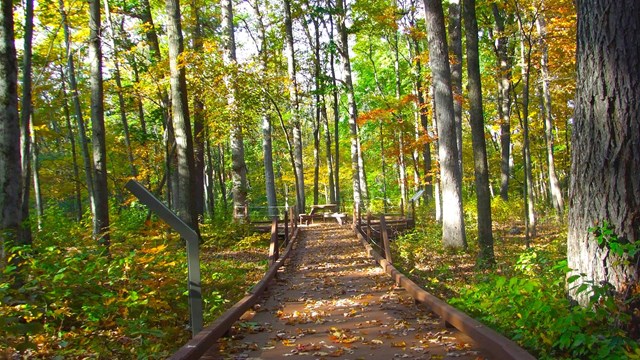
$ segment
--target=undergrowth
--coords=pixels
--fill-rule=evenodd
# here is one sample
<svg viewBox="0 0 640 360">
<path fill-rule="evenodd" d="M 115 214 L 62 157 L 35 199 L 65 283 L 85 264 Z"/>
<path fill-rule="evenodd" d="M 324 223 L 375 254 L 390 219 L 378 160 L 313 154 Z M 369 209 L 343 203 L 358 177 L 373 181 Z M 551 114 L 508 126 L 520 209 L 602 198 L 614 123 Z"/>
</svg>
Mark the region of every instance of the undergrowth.
<svg viewBox="0 0 640 360">
<path fill-rule="evenodd" d="M 475 268 L 477 249 L 474 232 L 468 231 L 469 250 L 451 254 L 442 250 L 440 225 L 432 220 L 419 221 L 415 230 L 399 238 L 394 244 L 396 263 L 426 289 L 517 342 L 540 359 L 640 359 L 640 350 L 637 342 L 624 331 L 625 326 L 630 320 L 630 316 L 622 310 L 626 307 L 604 287 L 579 281 L 580 275 L 567 277 L 569 270 L 566 259 L 566 226 L 551 219 L 539 227 L 539 233 L 528 250 L 525 246 L 520 223 L 516 220 L 517 214 L 507 211 L 510 207 L 508 202 L 498 201 L 493 204 L 498 221 L 494 223 L 494 236 L 497 265 L 490 269 Z M 567 297 L 567 286 L 589 294 L 589 306 L 581 307 Z M 467 221 L 467 227 L 475 226 L 474 221 Z M 430 219 L 426 214 L 419 219 Z"/>
<path fill-rule="evenodd" d="M 147 221 L 145 209 L 133 206 L 116 213 L 111 226 L 112 244 L 108 258 L 92 239 L 87 225 L 69 220 L 66 214 L 51 205 L 47 211 L 42 231 L 36 232 L 33 245 L 9 249 L 9 253 L 20 255 L 21 263 L 5 267 L 0 274 L 0 358 L 13 356 L 49 358 L 93 358 L 116 359 L 139 358 L 165 358 L 190 339 L 185 242 L 158 220 Z M 247 289 L 265 273 L 268 237 L 250 234 L 247 227 L 207 224 L 202 227 L 201 265 L 205 323 L 209 322 L 242 297 Z M 16 289 L 17 278 L 23 285 Z"/>
</svg>

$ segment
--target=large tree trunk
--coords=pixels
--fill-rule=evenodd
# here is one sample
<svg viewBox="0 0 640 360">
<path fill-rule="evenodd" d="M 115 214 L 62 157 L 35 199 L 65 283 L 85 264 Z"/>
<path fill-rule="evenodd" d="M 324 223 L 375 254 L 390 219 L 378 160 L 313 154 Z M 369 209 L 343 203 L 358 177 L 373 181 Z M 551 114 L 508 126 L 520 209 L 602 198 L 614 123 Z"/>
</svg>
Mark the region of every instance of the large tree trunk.
<svg viewBox="0 0 640 360">
<path fill-rule="evenodd" d="M 636 293 L 636 299 L 630 310 L 638 310 L 637 287 L 639 272 L 637 257 L 615 255 L 612 246 L 615 239 L 609 238 L 600 246 L 591 228 L 608 223 L 621 243 L 629 242 L 637 250 L 640 237 L 640 161 L 639 147 L 640 137 L 640 109 L 638 105 L 640 97 L 640 33 L 638 29 L 638 15 L 640 11 L 640 3 L 634 0 L 607 1 L 603 0 L 591 1 L 579 0 L 577 4 L 578 23 L 577 36 L 577 90 L 574 120 L 569 212 L 569 227 L 567 247 L 568 265 L 572 270 L 572 274 L 585 274 L 581 279 L 569 286 L 570 294 L 584 305 L 588 304 L 589 291 L 577 294 L 578 283 L 589 281 L 601 286 L 610 285 L 626 300 Z"/>
<path fill-rule="evenodd" d="M 439 140 L 440 170 L 443 207 L 443 230 L 442 241 L 445 248 L 467 248 L 462 207 L 461 174 L 459 164 L 459 154 L 456 142 L 456 127 L 454 115 L 451 77 L 442 4 L 440 0 L 424 0 L 425 8 L 425 18 L 427 27 L 429 48 L 429 60 L 432 71 L 434 89 L 435 111 L 438 128 Z"/>
<path fill-rule="evenodd" d="M 183 221 L 198 232 L 198 224 L 195 212 L 194 199 L 195 194 L 194 183 L 194 163 L 193 144 L 188 105 L 188 97 L 186 87 L 186 76 L 184 67 L 179 65 L 179 60 L 184 50 L 182 30 L 180 5 L 179 0 L 166 0 L 166 11 L 168 15 L 167 30 L 169 41 L 170 85 L 171 93 L 171 107 L 172 121 L 175 133 L 177 160 L 178 164 L 177 182 L 174 207 Z"/>
<path fill-rule="evenodd" d="M 240 121 L 233 121 L 231 137 L 232 174 L 233 186 L 232 190 L 234 207 L 233 214 L 235 219 L 244 216 L 240 212 L 244 210 L 247 205 L 247 180 L 246 176 L 247 172 L 244 155 L 244 149 L 243 130 Z M 236 49 L 233 20 L 233 4 L 232 0 L 225 0 L 223 7 L 224 55 L 225 65 L 232 67 L 237 66 Z M 233 70 L 231 75 L 228 75 L 224 78 L 228 88 L 227 103 L 231 114 L 236 114 L 237 91 L 235 70 Z"/>
<path fill-rule="evenodd" d="M 75 118 L 78 129 L 78 134 L 82 155 L 88 195 L 90 203 L 91 213 L 95 214 L 94 182 L 91 168 L 91 156 L 88 149 L 88 142 L 79 94 L 76 78 L 73 56 L 71 50 L 70 32 L 64 5 L 64 0 L 59 0 L 59 9 L 61 16 L 66 50 L 68 79 L 73 102 Z"/>
<path fill-rule="evenodd" d="M 296 64 L 292 23 L 290 4 L 290 0 L 284 0 L 285 29 L 287 66 L 289 79 L 289 91 L 293 129 L 293 141 L 296 181 L 297 207 L 299 212 L 305 212 L 305 197 L 304 172 L 302 150 L 302 139 L 301 124 L 298 93 L 298 85 L 296 77 Z"/>
<path fill-rule="evenodd" d="M 13 6 L 11 0 L 0 0 L 0 7 L 0 139 L 0 268 L 4 268 L 7 255 L 5 250 L 20 241 L 19 232 L 22 223 L 21 210 L 21 172 L 20 145 L 20 122 L 18 110 L 18 88 L 17 84 L 18 74 L 14 36 Z"/>
<path fill-rule="evenodd" d="M 21 238 L 19 243 L 28 244 L 32 244 L 32 235 L 29 221 L 30 215 L 30 194 L 31 162 L 32 154 L 31 143 L 32 105 L 32 46 L 33 30 L 34 0 L 25 0 L 25 7 L 24 47 L 23 62 L 22 87 L 21 132 L 21 146 L 22 168 L 22 192 L 21 207 L 23 224 L 20 234 Z"/>
<path fill-rule="evenodd" d="M 357 122 L 357 107 L 353 85 L 348 43 L 348 32 L 346 26 L 346 10 L 344 0 L 336 0 L 336 11 L 338 18 L 337 26 L 338 30 L 338 47 L 342 60 L 342 70 L 346 87 L 349 113 L 349 119 L 351 146 L 351 157 L 352 179 L 354 209 L 356 205 L 362 206 L 362 192 L 359 159 L 359 147 Z"/>
<path fill-rule="evenodd" d="M 66 80 L 61 66 L 60 72 L 62 81 L 62 91 L 64 99 L 64 103 L 63 107 L 65 116 L 68 134 L 68 138 L 71 146 L 72 161 L 74 177 L 75 199 L 76 206 L 75 210 L 76 218 L 76 222 L 81 222 L 83 213 L 82 206 L 82 197 L 80 187 L 81 182 L 80 181 L 75 138 L 71 124 L 70 112 L 67 100 L 67 93 L 65 83 Z"/>
<path fill-rule="evenodd" d="M 91 64 L 91 113 L 93 160 L 93 176 L 95 183 L 94 189 L 95 209 L 93 216 L 93 235 L 98 242 L 108 248 L 110 244 L 109 225 L 109 214 L 107 174 L 107 166 L 105 132 L 104 111 L 104 98 L 102 68 L 101 31 L 101 8 L 99 0 L 89 0 L 90 15 L 89 26 L 90 30 L 89 53 L 89 60 Z"/>
<path fill-rule="evenodd" d="M 458 161 L 461 174 L 462 172 L 462 82 L 462 70 L 463 66 L 462 47 L 462 25 L 460 0 L 452 0 L 449 4 L 449 25 L 448 23 L 451 63 L 450 67 L 451 73 L 451 82 L 453 97 L 453 104 L 455 124 L 457 150 L 460 155 Z"/>
<path fill-rule="evenodd" d="M 477 202 L 478 237 L 479 251 L 477 264 L 482 267 L 495 263 L 493 244 L 491 208 L 491 195 L 489 189 L 489 177 L 487 161 L 483 109 L 481 78 L 479 60 L 478 37 L 478 29 L 475 6 L 475 0 L 464 0 L 463 7 L 464 24 L 466 31 L 466 43 L 468 87 L 468 94 L 470 106 L 470 121 L 472 136 L 472 142 L 474 158 L 474 167 Z"/>
<path fill-rule="evenodd" d="M 548 48 L 546 38 L 547 34 L 546 21 L 544 18 L 544 14 L 540 14 L 537 19 L 537 28 L 540 38 L 539 42 L 541 54 L 540 65 L 542 87 L 543 109 L 543 113 L 545 133 L 545 140 L 547 156 L 549 188 L 551 195 L 552 204 L 558 215 L 562 214 L 564 210 L 564 203 L 559 181 L 555 170 L 554 149 L 554 128 L 551 105 L 552 105 L 551 98 L 550 82 L 549 63 Z"/>
</svg>

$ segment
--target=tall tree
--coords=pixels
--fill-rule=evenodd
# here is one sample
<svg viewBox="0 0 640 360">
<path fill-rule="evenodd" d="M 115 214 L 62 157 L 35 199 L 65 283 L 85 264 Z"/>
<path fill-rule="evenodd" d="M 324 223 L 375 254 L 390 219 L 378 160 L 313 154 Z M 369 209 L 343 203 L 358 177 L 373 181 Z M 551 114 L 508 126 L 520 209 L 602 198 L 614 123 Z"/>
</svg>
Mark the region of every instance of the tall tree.
<svg viewBox="0 0 640 360">
<path fill-rule="evenodd" d="M 18 74 L 14 34 L 13 5 L 12 0 L 0 0 L 0 7 L 0 145 L 0 264 L 3 268 L 6 257 L 6 247 L 16 243 L 20 240 L 19 233 L 22 221 L 20 204 L 21 200 L 21 174 L 20 143 L 20 126 L 18 108 L 18 88 L 17 84 Z"/>
<path fill-rule="evenodd" d="M 617 256 L 612 249 L 611 237 L 600 246 L 590 227 L 603 226 L 605 221 L 609 223 L 620 242 L 634 244 L 636 249 L 640 234 L 640 150 L 640 86 L 640 31 L 640 3 L 634 0 L 614 1 L 596 0 L 592 1 L 578 0 L 577 5 L 577 89 L 572 138 L 572 160 L 570 185 L 569 226 L 567 248 L 568 264 L 574 274 L 587 274 L 581 281 L 592 281 L 596 284 L 611 284 L 619 294 L 628 298 L 637 286 L 639 275 L 637 259 L 630 259 L 627 254 Z M 583 304 L 588 302 L 588 292 L 579 293 L 573 283 L 569 293 Z"/>
<path fill-rule="evenodd" d="M 194 199 L 195 213 L 198 218 L 204 216 L 204 190 L 205 186 L 204 182 L 205 168 L 205 112 L 203 99 L 199 93 L 193 93 L 193 114 L 194 170 L 194 190 L 195 194 Z M 194 52 L 198 53 L 203 51 L 203 39 L 202 20 L 200 14 L 200 2 L 197 0 L 191 0 L 191 8 L 193 21 L 192 46 Z"/>
<path fill-rule="evenodd" d="M 450 68 L 451 70 L 451 81 L 453 96 L 453 103 L 456 137 L 456 143 L 459 155 L 459 162 L 460 172 L 462 172 L 462 71 L 463 67 L 462 44 L 462 20 L 460 0 L 453 0 L 449 2 L 449 23 L 448 25 L 451 62 Z"/>
<path fill-rule="evenodd" d="M 334 118 L 334 134 L 335 152 L 334 165 L 335 163 L 334 179 L 336 202 L 337 207 L 340 208 L 341 200 L 339 174 L 340 170 L 339 131 L 339 121 L 340 117 L 339 112 L 339 102 L 337 81 L 335 67 L 335 55 L 337 48 L 332 46 L 329 51 L 330 55 L 330 61 L 332 97 L 332 107 Z M 329 17 L 330 27 L 330 38 L 332 42 L 332 45 L 335 44 L 334 39 L 334 19 L 332 13 Z"/>
<path fill-rule="evenodd" d="M 195 194 L 194 183 L 194 163 L 193 144 L 188 104 L 185 68 L 179 64 L 179 60 L 184 51 L 181 18 L 180 0 L 166 0 L 165 4 L 168 17 L 167 28 L 169 51 L 170 75 L 171 108 L 172 120 L 175 132 L 178 167 L 177 186 L 174 206 L 178 214 L 185 223 L 191 226 L 194 230 L 198 231 L 198 225 L 195 212 L 194 199 Z"/>
<path fill-rule="evenodd" d="M 349 115 L 349 121 L 351 145 L 351 158 L 352 178 L 354 207 L 357 205 L 362 205 L 363 195 L 362 197 L 361 175 L 360 177 L 361 169 L 359 163 L 359 148 L 357 118 L 357 107 L 352 79 L 351 63 L 350 62 L 348 40 L 348 30 L 346 26 L 346 9 L 344 0 L 336 0 L 337 27 L 338 33 L 338 50 L 341 56 L 342 64 L 342 69 L 347 95 Z"/>
<path fill-rule="evenodd" d="M 492 265 L 495 261 L 493 247 L 491 207 L 491 196 L 489 188 L 489 176 L 487 160 L 483 111 L 483 106 L 478 39 L 478 28 L 475 5 L 475 0 L 464 0 L 463 7 L 463 16 L 466 33 L 467 72 L 468 82 L 468 94 L 470 106 L 470 121 L 472 136 L 472 142 L 474 158 L 474 167 L 477 202 L 477 216 L 479 252 L 477 263 L 481 266 Z"/>
<path fill-rule="evenodd" d="M 101 25 L 101 7 L 100 0 L 89 0 L 89 27 L 90 31 L 89 52 L 89 58 L 91 65 L 91 113 L 93 160 L 93 167 L 95 210 L 93 217 L 93 234 L 99 243 L 107 247 L 110 245 L 109 226 L 109 214 L 107 174 L 107 166 L 105 132 L 104 111 L 104 97 L 102 67 L 102 57 L 101 40 L 102 36 Z"/>
<path fill-rule="evenodd" d="M 558 215 L 562 214 L 564 210 L 564 202 L 555 166 L 554 145 L 554 122 L 552 112 L 552 107 L 550 83 L 551 77 L 549 69 L 549 54 L 547 40 L 547 29 L 545 16 L 542 12 L 537 19 L 537 29 L 539 37 L 540 61 L 540 65 L 542 89 L 542 97 L 545 137 L 545 141 L 547 156 L 548 172 L 549 188 L 551 195 L 552 204 Z"/>
<path fill-rule="evenodd" d="M 305 212 L 305 198 L 304 171 L 301 121 L 298 84 L 296 76 L 296 63 L 292 21 L 290 0 L 284 0 L 285 29 L 287 65 L 289 80 L 289 91 L 292 121 L 293 125 L 293 140 L 296 183 L 296 192 L 297 198 L 296 204 L 299 212 Z"/>
<path fill-rule="evenodd" d="M 510 123 L 511 107 L 511 75 L 512 69 L 510 57 L 508 55 L 508 38 L 505 33 L 505 20 L 495 1 L 492 5 L 492 10 L 495 21 L 495 27 L 496 37 L 494 49 L 499 63 L 497 81 L 498 79 L 498 99 L 499 103 L 498 110 L 500 121 L 501 166 L 501 178 L 500 195 L 504 200 L 508 200 L 508 191 L 511 166 L 510 167 L 511 151 L 511 127 Z"/>
<path fill-rule="evenodd" d="M 32 242 L 31 228 L 29 223 L 31 178 L 31 161 L 33 149 L 31 149 L 31 128 L 33 108 L 32 105 L 32 52 L 33 32 L 34 0 L 25 0 L 25 7 L 24 46 L 23 62 L 22 85 L 21 133 L 21 138 L 22 176 L 22 197 L 21 202 L 22 212 L 23 228 L 21 232 L 21 242 L 27 244 Z"/>
<path fill-rule="evenodd" d="M 443 228 L 442 243 L 447 248 L 463 248 L 467 247 L 462 206 L 461 175 L 459 165 L 459 153 L 457 149 L 451 79 L 443 9 L 441 0 L 424 0 L 425 10 L 425 17 L 428 35 L 429 51 L 429 61 L 432 73 L 434 92 L 435 111 L 439 138 L 440 171 L 443 208 Z"/>
<path fill-rule="evenodd" d="M 247 170 L 245 162 L 245 157 L 243 133 L 243 126 L 239 119 L 234 118 L 232 122 L 231 139 L 232 172 L 233 188 L 232 188 L 234 208 L 234 217 L 240 216 L 239 211 L 247 206 Z M 224 78 L 228 88 L 227 99 L 227 105 L 232 116 L 236 116 L 237 112 L 237 87 L 236 83 L 237 79 L 237 65 L 236 48 L 233 19 L 233 0 L 225 0 L 223 4 L 223 35 L 224 57 L 225 65 L 229 66 L 232 73 Z"/>
</svg>

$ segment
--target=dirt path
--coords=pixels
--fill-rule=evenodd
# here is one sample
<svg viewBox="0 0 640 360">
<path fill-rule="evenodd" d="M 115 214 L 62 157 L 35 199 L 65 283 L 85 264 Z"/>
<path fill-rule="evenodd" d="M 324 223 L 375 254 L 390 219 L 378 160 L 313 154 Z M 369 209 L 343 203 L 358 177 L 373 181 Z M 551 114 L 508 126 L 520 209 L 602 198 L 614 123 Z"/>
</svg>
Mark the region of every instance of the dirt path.
<svg viewBox="0 0 640 360">
<path fill-rule="evenodd" d="M 402 288 L 397 288 L 391 279 L 364 252 L 362 246 L 347 226 L 314 225 L 300 229 L 300 238 L 291 258 L 254 312 L 246 313 L 232 330 L 233 337 L 221 339 L 217 347 L 210 350 L 202 359 L 280 359 L 290 356 L 294 359 L 322 359 L 326 358 L 355 359 L 486 359 L 469 338 L 453 329 L 443 327 L 440 320 L 422 307 L 416 306 L 413 299 Z"/>
</svg>

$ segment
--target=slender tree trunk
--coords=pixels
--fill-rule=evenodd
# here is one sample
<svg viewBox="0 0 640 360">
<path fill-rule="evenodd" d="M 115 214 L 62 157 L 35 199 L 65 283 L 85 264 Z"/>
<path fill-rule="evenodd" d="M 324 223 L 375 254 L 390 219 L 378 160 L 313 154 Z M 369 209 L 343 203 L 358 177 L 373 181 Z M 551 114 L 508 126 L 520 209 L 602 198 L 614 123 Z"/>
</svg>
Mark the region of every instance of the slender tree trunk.
<svg viewBox="0 0 640 360">
<path fill-rule="evenodd" d="M 450 41 L 451 70 L 451 80 L 456 137 L 456 144 L 459 155 L 459 170 L 462 174 L 462 95 L 462 64 L 463 60 L 462 53 L 462 24 L 460 0 L 452 0 L 449 4 L 449 24 L 448 28 Z"/>
<path fill-rule="evenodd" d="M 206 170 L 206 202 L 207 216 L 212 220 L 215 216 L 215 178 L 213 160 L 213 155 L 211 149 L 211 142 L 209 139 L 209 133 L 205 128 L 206 142 L 206 157 L 207 161 Z"/>
<path fill-rule="evenodd" d="M 192 136 L 188 105 L 188 96 L 186 88 L 186 75 L 184 67 L 178 65 L 184 49 L 181 20 L 181 13 L 179 0 L 166 0 L 165 4 L 168 17 L 167 32 L 169 39 L 169 54 L 172 121 L 175 133 L 177 159 L 178 163 L 177 172 L 177 193 L 175 197 L 175 209 L 183 221 L 198 232 L 198 224 L 194 206 L 195 188 L 193 140 Z"/>
<path fill-rule="evenodd" d="M 59 0 L 59 10 L 61 15 L 66 48 L 67 66 L 68 79 L 73 102 L 80 145 L 82 152 L 83 162 L 89 200 L 90 202 L 91 213 L 95 215 L 96 207 L 94 193 L 94 186 L 91 162 L 91 156 L 88 147 L 88 142 L 79 94 L 76 78 L 73 57 L 71 50 L 70 33 L 63 0 Z"/>
<path fill-rule="evenodd" d="M 501 165 L 501 180 L 500 195 L 504 200 L 508 200 L 508 191 L 511 166 L 510 167 L 511 151 L 511 127 L 510 123 L 511 107 L 511 62 L 508 55 L 508 38 L 505 33 L 504 19 L 496 3 L 492 3 L 492 8 L 493 14 L 495 21 L 495 29 L 497 33 L 497 37 L 495 49 L 499 64 L 498 83 L 498 94 L 499 104 L 498 109 L 500 120 Z"/>
<path fill-rule="evenodd" d="M 226 183 L 224 167 L 225 165 L 224 147 L 221 144 L 217 146 L 215 166 L 217 175 L 218 175 L 218 180 L 220 188 L 221 196 L 223 203 L 224 209 L 228 208 Z"/>
<path fill-rule="evenodd" d="M 334 125 L 335 158 L 334 159 L 335 169 L 334 174 L 335 178 L 334 183 L 335 187 L 336 205 L 339 210 L 341 205 L 340 185 L 339 176 L 340 170 L 339 131 L 339 122 L 340 118 L 339 111 L 338 88 L 336 79 L 335 64 L 335 53 L 332 49 L 330 52 L 330 64 L 332 84 L 332 96 L 333 100 L 332 103 L 333 107 Z M 334 36 L 334 23 L 333 16 L 330 14 L 330 37 L 333 42 Z"/>
<path fill-rule="evenodd" d="M 487 160 L 483 112 L 483 105 L 478 43 L 478 29 L 475 6 L 475 0 L 463 0 L 463 15 L 466 32 L 466 42 L 468 89 L 470 108 L 470 120 L 472 135 L 472 142 L 474 157 L 474 167 L 477 202 L 477 212 L 479 252 L 477 260 L 477 264 L 482 267 L 495 263 L 493 244 L 491 208 L 491 197 L 489 189 L 489 176 Z"/>
<path fill-rule="evenodd" d="M 637 331 L 639 301 L 637 295 L 638 280 L 640 272 L 636 258 L 627 253 L 621 256 L 615 255 L 612 249 L 615 239 L 599 232 L 605 239 L 604 244 L 600 245 L 592 227 L 604 227 L 606 221 L 621 244 L 630 244 L 637 250 L 640 237 L 640 159 L 638 146 L 640 139 L 640 111 L 638 104 L 640 97 L 640 55 L 638 23 L 640 3 L 634 0 L 614 1 L 590 1 L 578 0 L 577 5 L 578 26 L 577 31 L 577 93 L 572 135 L 572 159 L 569 203 L 569 227 L 567 247 L 568 265 L 572 274 L 583 274 L 578 281 L 569 285 L 569 294 L 585 306 L 594 306 L 589 301 L 590 291 L 580 292 L 579 285 L 583 282 L 612 287 L 619 296 L 620 303 L 625 303 L 629 312 L 633 312 L 630 331 Z"/>
<path fill-rule="evenodd" d="M 0 0 L 0 121 L 0 268 L 4 269 L 7 258 L 7 249 L 21 241 L 20 234 L 20 229 L 22 222 L 21 199 L 21 178 L 20 139 L 20 120 L 18 110 L 18 70 L 17 65 L 14 33 L 13 6 L 11 0 Z"/>
<path fill-rule="evenodd" d="M 193 94 L 193 120 L 194 164 L 194 180 L 195 192 L 194 203 L 196 216 L 200 218 L 204 216 L 204 193 L 205 187 L 204 180 L 205 170 L 205 128 L 204 130 L 205 116 L 204 103 L 200 95 L 197 92 Z M 192 38 L 192 47 L 194 52 L 199 53 L 203 51 L 202 26 L 202 22 L 199 11 L 200 1 L 196 0 L 191 0 L 191 8 L 194 24 Z"/>
<path fill-rule="evenodd" d="M 44 208 L 41 189 L 40 180 L 40 173 L 39 152 L 39 148 L 36 136 L 33 131 L 31 134 L 31 154 L 32 172 L 34 191 L 34 198 L 36 207 L 37 222 L 37 226 L 38 230 L 42 230 L 42 226 L 44 213 Z"/>
<path fill-rule="evenodd" d="M 381 119 L 379 122 L 380 146 L 381 173 L 382 177 L 382 193 L 383 209 L 384 213 L 388 213 L 388 206 L 387 202 L 388 198 L 387 192 L 386 173 L 385 151 L 385 147 L 384 138 L 385 140 L 383 122 Z"/>
<path fill-rule="evenodd" d="M 93 218 L 93 235 L 97 241 L 108 249 L 110 244 L 109 223 L 109 214 L 107 174 L 106 144 L 105 137 L 103 75 L 102 74 L 101 25 L 101 8 L 99 0 L 90 0 L 89 5 L 90 16 L 89 25 L 90 32 L 89 51 L 89 60 L 91 64 L 91 113 L 93 160 L 93 178 L 95 182 L 94 192 L 95 204 L 95 212 Z"/>
<path fill-rule="evenodd" d="M 120 69 L 119 53 L 116 41 L 115 29 L 112 22 L 108 0 L 104 0 L 105 17 L 107 26 L 110 30 L 110 37 L 113 54 L 114 70 L 119 108 L 120 119 L 123 127 L 124 139 L 127 155 L 129 161 L 130 173 L 133 177 L 137 176 L 137 170 L 135 166 L 134 158 L 130 138 L 130 131 L 127 116 Z"/>
<path fill-rule="evenodd" d="M 239 121 L 233 121 L 234 125 L 231 132 L 231 152 L 232 160 L 233 198 L 234 208 L 233 213 L 235 218 L 244 215 L 239 213 L 247 206 L 247 180 L 246 176 L 247 172 L 244 155 L 244 150 L 243 129 Z M 233 4 L 232 0 L 225 0 L 223 7 L 223 14 L 224 44 L 225 48 L 224 55 L 225 65 L 229 66 L 233 68 L 232 74 L 225 77 L 225 81 L 228 87 L 227 102 L 231 114 L 237 114 L 237 89 L 236 82 L 237 77 L 235 67 L 237 66 L 236 49 L 233 20 Z"/>
<path fill-rule="evenodd" d="M 322 110 L 322 119 L 324 128 L 325 140 L 326 159 L 329 194 L 329 199 L 330 203 L 335 204 L 336 202 L 335 186 L 333 168 L 332 145 L 331 134 L 328 117 L 326 104 L 323 94 L 321 106 Z"/>
<path fill-rule="evenodd" d="M 338 39 L 339 37 L 338 47 L 342 60 L 343 74 L 346 87 L 349 112 L 349 120 L 351 143 L 351 157 L 352 179 L 354 209 L 356 205 L 362 205 L 362 193 L 359 160 L 359 151 L 358 130 L 356 121 L 357 119 L 357 107 L 352 80 L 351 68 L 348 44 L 348 33 L 345 22 L 346 20 L 346 10 L 344 0 L 336 0 L 336 11 L 338 18 Z"/>
<path fill-rule="evenodd" d="M 22 228 L 20 232 L 20 243 L 25 244 L 31 244 L 33 240 L 29 221 L 30 217 L 30 191 L 31 165 L 32 151 L 31 147 L 32 115 L 33 111 L 32 102 L 32 46 L 33 30 L 34 0 L 25 0 L 24 50 L 23 59 L 22 90 L 21 135 L 20 139 L 21 143 L 22 173 L 22 197 L 21 201 L 22 221 Z"/>
<path fill-rule="evenodd" d="M 559 181 L 555 170 L 554 149 L 554 135 L 553 131 L 554 127 L 554 121 L 552 115 L 549 64 L 548 48 L 546 38 L 547 34 L 546 21 L 543 14 L 539 14 L 537 20 L 537 29 L 540 37 L 539 42 L 541 54 L 540 65 L 542 88 L 543 110 L 542 114 L 544 119 L 546 149 L 547 155 L 548 171 L 549 187 L 551 195 L 552 204 L 558 215 L 562 215 L 564 208 L 564 203 Z"/>
<path fill-rule="evenodd" d="M 440 161 L 440 170 L 443 204 L 443 233 L 442 241 L 445 248 L 467 248 L 462 206 L 461 175 L 459 165 L 459 154 L 456 142 L 456 127 L 454 113 L 450 70 L 442 4 L 440 0 L 424 0 L 425 8 L 425 15 L 430 53 L 429 59 L 432 71 L 433 80 L 436 118 L 438 125 Z"/>
<path fill-rule="evenodd" d="M 436 151 L 434 153 L 436 163 L 440 163 L 440 142 L 437 140 L 439 132 L 438 131 L 436 107 L 435 98 L 435 86 L 432 82 L 429 88 L 430 93 L 432 109 L 433 109 L 432 126 L 435 138 L 434 143 L 434 147 Z M 439 169 L 435 169 L 436 173 L 434 177 L 434 190 L 435 212 L 435 220 L 441 223 L 443 214 L 442 209 L 442 196 L 441 188 L 440 173 Z"/>
<path fill-rule="evenodd" d="M 399 149 L 398 160 L 398 165 L 400 186 L 401 198 L 401 203 L 403 206 L 407 204 L 407 183 L 406 166 L 405 155 L 404 132 L 404 121 L 401 112 L 398 110 L 397 117 L 399 129 L 398 134 L 398 145 Z M 399 54 L 399 45 L 397 31 L 394 35 L 393 52 L 394 50 L 394 64 L 395 86 L 395 97 L 399 104 L 402 95 L 401 82 Z"/>
<path fill-rule="evenodd" d="M 76 218 L 76 222 L 81 222 L 83 213 L 82 206 L 82 196 L 80 186 L 81 181 L 79 174 L 75 136 L 71 125 L 70 112 L 67 100 L 67 93 L 65 83 L 66 80 L 61 66 L 60 71 L 62 82 L 62 90 L 64 99 L 64 103 L 63 107 L 65 116 L 68 134 L 68 137 L 71 147 L 72 160 L 75 186 Z"/>
</svg>

